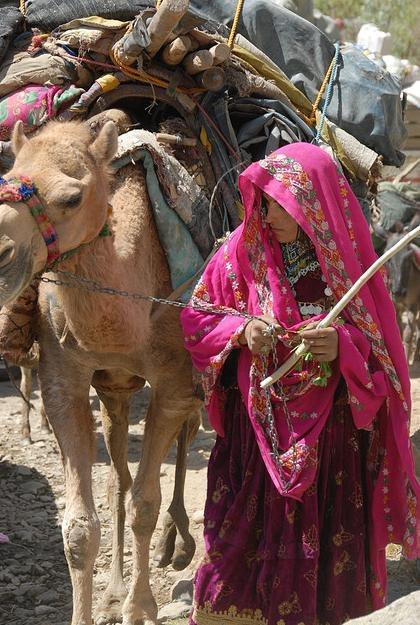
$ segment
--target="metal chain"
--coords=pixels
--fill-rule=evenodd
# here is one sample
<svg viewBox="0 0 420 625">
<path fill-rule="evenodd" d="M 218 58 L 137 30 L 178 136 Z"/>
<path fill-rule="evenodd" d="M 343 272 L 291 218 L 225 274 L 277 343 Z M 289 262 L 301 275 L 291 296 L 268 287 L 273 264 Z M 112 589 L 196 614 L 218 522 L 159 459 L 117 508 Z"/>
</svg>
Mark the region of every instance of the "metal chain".
<svg viewBox="0 0 420 625">
<path fill-rule="evenodd" d="M 227 314 L 232 316 L 250 320 L 259 319 L 259 317 L 245 312 L 241 312 L 226 306 L 217 306 L 207 303 L 199 303 L 193 299 L 187 304 L 176 300 L 170 300 L 100 285 L 93 280 L 65 271 L 57 269 L 53 271 L 67 279 L 51 278 L 44 275 L 39 278 L 42 282 L 75 289 L 80 288 L 89 292 L 115 296 L 125 297 L 135 301 L 147 301 L 153 303 L 170 306 L 181 309 L 188 307 L 201 312 L 223 316 Z M 275 423 L 270 390 L 260 391 L 266 395 L 268 410 L 266 432 L 272 449 L 271 454 L 280 473 L 282 465 L 280 449 Z M 279 367 L 277 352 L 277 336 L 273 325 L 269 324 L 264 333 L 271 338 L 272 344 L 271 348 L 273 363 L 275 370 Z M 292 435 L 293 431 L 286 398 L 279 384 L 279 396 L 282 401 L 289 431 Z M 293 452 L 293 465 L 290 478 L 283 488 L 287 491 L 295 474 L 297 466 L 297 457 L 295 441 L 293 438 L 292 448 Z M 263 355 L 266 365 L 266 375 L 268 375 L 268 357 Z"/>
<path fill-rule="evenodd" d="M 217 306 L 205 303 L 199 304 L 193 300 L 189 304 L 175 300 L 170 300 L 114 288 L 100 285 L 93 280 L 65 271 L 57 269 L 53 272 L 62 276 L 67 279 L 65 280 L 58 278 L 50 278 L 44 275 L 40 277 L 41 282 L 48 283 L 69 288 L 80 288 L 89 292 L 115 296 L 125 297 L 137 301 L 147 301 L 153 303 L 171 306 L 177 308 L 184 308 L 189 307 L 202 312 L 206 312 L 210 314 L 223 315 L 229 314 L 229 315 L 250 320 L 259 318 L 246 312 L 241 312 L 226 306 Z"/>
<path fill-rule="evenodd" d="M 268 388 L 264 390 L 267 401 L 268 411 L 266 432 L 269 438 L 272 450 L 270 454 L 273 457 L 280 475 L 280 470 L 282 466 L 281 454 L 279 450 L 279 443 L 277 434 L 272 406 L 271 390 Z M 278 396 L 282 402 L 288 428 L 290 435 L 293 436 L 292 445 L 292 469 L 290 477 L 286 484 L 283 484 L 284 491 L 287 491 L 295 475 L 297 467 L 297 459 L 296 442 L 294 437 L 291 419 L 288 407 L 288 401 L 280 384 L 278 386 Z M 271 350 L 274 370 L 278 370 L 279 366 L 277 351 L 277 337 L 274 325 L 269 324 L 262 334 L 271 338 Z M 268 356 L 266 358 L 266 368 L 268 372 Z"/>
</svg>

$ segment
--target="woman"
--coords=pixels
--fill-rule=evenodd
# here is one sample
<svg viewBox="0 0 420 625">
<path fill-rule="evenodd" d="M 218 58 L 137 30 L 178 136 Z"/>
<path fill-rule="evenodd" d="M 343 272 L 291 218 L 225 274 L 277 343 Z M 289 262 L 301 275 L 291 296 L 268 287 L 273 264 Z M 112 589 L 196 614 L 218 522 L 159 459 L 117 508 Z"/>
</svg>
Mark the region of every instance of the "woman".
<svg viewBox="0 0 420 625">
<path fill-rule="evenodd" d="M 196 575 L 194 608 L 190 624 L 275 625 L 335 625 L 383 606 L 386 599 L 385 546 L 390 542 L 402 544 L 409 558 L 419 554 L 418 486 L 414 473 L 408 434 L 410 392 L 408 374 L 392 304 L 381 275 L 377 274 L 343 312 L 341 321 L 329 329 L 317 330 L 313 326 L 375 259 L 367 225 L 348 183 L 331 158 L 321 148 L 308 144 L 291 144 L 250 167 L 240 176 L 239 183 L 246 217 L 209 264 L 182 318 L 187 346 L 196 368 L 202 372 L 208 415 L 218 435 L 209 464 L 205 525 L 206 555 Z M 260 384 L 303 338 L 309 341 L 312 356 L 269 391 L 261 391 Z"/>
</svg>

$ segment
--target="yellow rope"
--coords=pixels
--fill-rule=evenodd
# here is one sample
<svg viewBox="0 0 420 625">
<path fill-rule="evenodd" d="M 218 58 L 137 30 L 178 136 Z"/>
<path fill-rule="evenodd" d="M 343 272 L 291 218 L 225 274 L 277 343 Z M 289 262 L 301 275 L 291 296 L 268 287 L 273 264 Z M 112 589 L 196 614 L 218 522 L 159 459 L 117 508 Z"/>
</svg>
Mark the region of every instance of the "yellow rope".
<svg viewBox="0 0 420 625">
<path fill-rule="evenodd" d="M 311 123 L 314 124 L 316 123 L 316 112 L 323 96 L 325 90 L 327 86 L 332 72 L 335 64 L 335 59 L 333 58 L 325 76 L 324 80 L 321 86 L 316 99 L 312 107 L 312 110 L 310 118 Z"/>
<path fill-rule="evenodd" d="M 20 12 L 25 16 L 26 15 L 25 0 L 20 0 L 19 5 Z"/>
<path fill-rule="evenodd" d="M 296 110 L 298 114 L 305 122 L 309 127 L 313 126 L 316 122 L 316 118 L 315 120 L 311 117 L 307 117 L 303 112 L 298 109 L 296 109 Z"/>
<path fill-rule="evenodd" d="M 239 21 L 242 11 L 244 3 L 245 0 L 238 0 L 236 8 L 235 14 L 230 33 L 228 40 L 228 45 L 231 51 L 234 45 L 234 41 Z"/>
<path fill-rule="evenodd" d="M 159 8 L 162 2 L 162 0 L 157 0 L 156 3 L 156 9 L 160 9 Z"/>
</svg>

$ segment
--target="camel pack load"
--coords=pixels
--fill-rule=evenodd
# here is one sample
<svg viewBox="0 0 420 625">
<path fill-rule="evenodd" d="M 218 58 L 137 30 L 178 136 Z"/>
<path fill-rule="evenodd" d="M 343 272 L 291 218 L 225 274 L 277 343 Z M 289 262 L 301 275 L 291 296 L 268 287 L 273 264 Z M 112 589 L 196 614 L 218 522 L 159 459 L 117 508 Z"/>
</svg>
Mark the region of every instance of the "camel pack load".
<svg viewBox="0 0 420 625">
<path fill-rule="evenodd" d="M 50 119 L 87 121 L 93 135 L 111 118 L 118 126 L 119 144 L 112 166 L 116 171 L 130 162 L 137 162 L 147 171 L 147 186 L 161 243 L 167 256 L 175 295 L 186 301 L 194 281 L 218 238 L 238 225 L 242 213 L 236 180 L 245 165 L 290 142 L 316 140 L 332 153 L 346 172 L 368 220 L 372 193 L 383 164 L 399 166 L 404 158 L 399 149 L 404 138 L 399 83 L 351 45 L 339 50 L 312 24 L 277 4 L 258 0 L 203 2 L 199 0 L 162 0 L 155 6 L 146 0 L 110 2 L 72 2 L 37 0 L 16 2 L 2 1 L 0 40 L 0 175 L 13 165 L 10 137 L 15 123 L 22 120 L 26 134 L 34 133 Z M 25 342 L 25 349 L 32 343 L 32 331 Z"/>
</svg>

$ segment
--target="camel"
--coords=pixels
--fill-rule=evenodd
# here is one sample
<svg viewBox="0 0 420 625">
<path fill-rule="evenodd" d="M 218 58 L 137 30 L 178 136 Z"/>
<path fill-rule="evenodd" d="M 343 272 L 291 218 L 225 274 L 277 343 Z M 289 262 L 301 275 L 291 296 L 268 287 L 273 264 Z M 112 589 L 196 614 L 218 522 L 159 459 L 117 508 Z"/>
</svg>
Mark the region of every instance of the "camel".
<svg viewBox="0 0 420 625">
<path fill-rule="evenodd" d="M 201 403 L 195 391 L 190 358 L 184 349 L 178 309 L 168 307 L 155 319 L 152 315 L 157 305 L 124 297 L 113 296 L 40 282 L 38 336 L 40 348 L 39 379 L 46 413 L 61 450 L 65 475 L 66 503 L 62 529 L 64 546 L 73 588 L 73 606 L 72 625 L 90 625 L 92 621 L 92 574 L 100 538 L 100 528 L 92 494 L 91 471 L 95 455 L 93 424 L 89 398 L 89 386 L 94 385 L 100 400 L 104 435 L 111 461 L 110 491 L 114 526 L 110 580 L 94 620 L 97 625 L 122 621 L 123 625 L 157 624 L 157 606 L 149 585 L 149 549 L 161 502 L 159 478 L 161 464 L 174 440 L 178 437 L 178 454 L 183 454 L 197 428 Z M 146 189 L 144 173 L 139 165 L 129 165 L 111 177 L 108 167 L 117 147 L 117 131 L 113 122 L 106 122 L 94 140 L 85 124 L 73 122 L 50 122 L 32 139 L 25 138 L 21 123 L 16 125 L 11 139 L 16 161 L 6 178 L 25 174 L 36 185 L 37 195 L 57 233 L 61 254 L 79 248 L 77 253 L 61 263 L 60 269 L 111 287 L 165 298 L 172 290 L 167 262 L 158 238 Z M 46 266 L 47 248 L 40 230 L 24 201 L 0 204 L 0 305 L 14 300 Z M 158 556 L 165 565 L 173 552 L 179 568 L 191 560 L 194 547 L 182 498 L 185 469 L 180 462 L 173 504 L 169 509 L 165 524 L 164 543 L 159 546 Z M 151 400 L 146 419 L 141 459 L 133 483 L 127 464 L 128 410 L 133 393 L 144 386 L 146 379 L 151 386 Z M 133 567 L 131 584 L 127 592 L 122 577 L 125 503 L 132 532 Z M 113 232 L 113 236 L 97 237 L 107 220 Z M 113 214 L 108 215 L 110 202 Z"/>
</svg>

